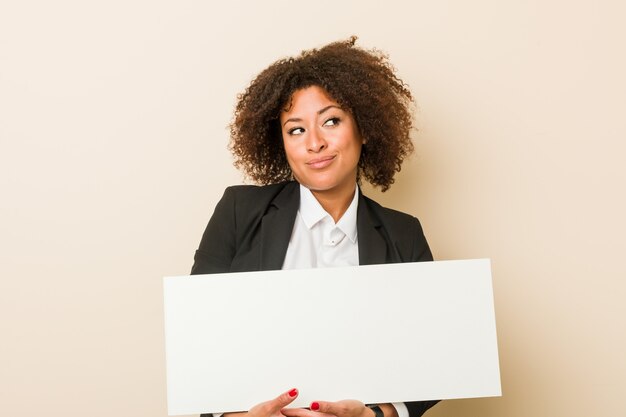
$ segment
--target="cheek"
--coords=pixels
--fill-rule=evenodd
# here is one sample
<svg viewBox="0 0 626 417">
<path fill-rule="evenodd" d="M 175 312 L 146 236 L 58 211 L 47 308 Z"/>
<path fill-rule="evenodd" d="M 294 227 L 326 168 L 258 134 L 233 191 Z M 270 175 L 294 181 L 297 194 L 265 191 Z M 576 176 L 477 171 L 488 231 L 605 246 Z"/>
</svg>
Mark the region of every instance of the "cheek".
<svg viewBox="0 0 626 417">
<path fill-rule="evenodd" d="M 360 139 L 354 138 L 350 146 L 349 151 L 353 158 L 357 160 L 357 162 L 360 158 L 362 147 L 362 143 Z"/>
<path fill-rule="evenodd" d="M 284 142 L 283 147 L 287 161 L 293 171 L 294 166 L 297 165 L 297 161 L 298 161 L 303 157 L 300 155 L 301 151 L 298 146 L 293 146 L 293 144 L 289 145 L 289 144 Z"/>
</svg>

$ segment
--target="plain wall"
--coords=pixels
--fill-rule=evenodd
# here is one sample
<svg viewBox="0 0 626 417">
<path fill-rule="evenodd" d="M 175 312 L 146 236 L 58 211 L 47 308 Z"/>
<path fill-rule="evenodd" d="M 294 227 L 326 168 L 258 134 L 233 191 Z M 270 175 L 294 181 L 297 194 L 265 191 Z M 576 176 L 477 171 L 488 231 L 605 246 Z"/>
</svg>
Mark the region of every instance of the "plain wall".
<svg viewBox="0 0 626 417">
<path fill-rule="evenodd" d="M 256 73 L 276 59 L 357 34 L 360 46 L 384 49 L 417 98 L 416 154 L 406 162 L 391 191 L 383 194 L 366 187 L 365 192 L 385 205 L 419 216 L 437 259 L 492 258 L 503 392 L 502 398 L 445 401 L 430 412 L 429 416 L 551 416 L 626 415 L 626 291 L 625 244 L 626 64 L 626 8 L 621 1 L 332 1 L 302 2 L 281 1 L 245 2 L 176 1 L 38 2 L 1 1 L 0 8 L 0 414 L 10 416 L 166 416 L 161 276 L 188 274 L 200 236 L 225 186 L 242 182 L 227 150 L 228 126 L 236 98 Z"/>
</svg>

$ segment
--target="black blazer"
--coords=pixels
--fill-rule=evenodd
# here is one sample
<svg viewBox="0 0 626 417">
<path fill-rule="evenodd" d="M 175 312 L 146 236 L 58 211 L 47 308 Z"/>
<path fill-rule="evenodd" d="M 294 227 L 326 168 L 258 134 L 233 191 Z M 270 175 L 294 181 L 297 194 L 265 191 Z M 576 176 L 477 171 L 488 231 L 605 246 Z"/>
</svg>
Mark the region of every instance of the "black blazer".
<svg viewBox="0 0 626 417">
<path fill-rule="evenodd" d="M 299 205 L 299 184 L 294 181 L 265 186 L 233 186 L 226 189 L 209 222 L 195 255 L 191 274 L 201 274 L 271 270 L 278 270 L 282 268 Z M 386 208 L 360 194 L 357 213 L 357 228 L 359 259 L 360 265 L 424 261 L 431 261 L 433 258 L 419 222 L 416 218 L 407 214 Z M 411 417 L 420 416 L 438 401 L 406 402 Z"/>
</svg>

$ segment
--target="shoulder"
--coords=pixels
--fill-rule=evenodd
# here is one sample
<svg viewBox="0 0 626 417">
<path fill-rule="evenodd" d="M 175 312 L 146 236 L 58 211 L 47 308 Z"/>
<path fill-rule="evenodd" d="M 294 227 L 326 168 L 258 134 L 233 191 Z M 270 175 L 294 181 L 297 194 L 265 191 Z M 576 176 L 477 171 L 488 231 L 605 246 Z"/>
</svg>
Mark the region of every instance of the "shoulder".
<svg viewBox="0 0 626 417">
<path fill-rule="evenodd" d="M 237 185 L 226 187 L 223 198 L 233 199 L 240 203 L 245 204 L 249 202 L 256 206 L 265 202 L 269 203 L 282 193 L 293 189 L 297 189 L 297 183 L 292 181 L 268 185 Z"/>
<path fill-rule="evenodd" d="M 385 228 L 400 231 L 416 227 L 421 230 L 420 222 L 417 218 L 409 214 L 400 211 L 385 207 L 363 194 L 363 201 L 373 217 L 381 223 Z"/>
<path fill-rule="evenodd" d="M 253 240 L 259 237 L 258 228 L 264 217 L 274 206 L 279 207 L 281 201 L 292 202 L 287 207 L 297 206 L 299 200 L 294 200 L 292 189 L 299 190 L 290 182 L 264 186 L 240 185 L 226 188 L 222 197 L 216 206 L 203 235 L 194 259 L 192 274 L 226 272 L 232 271 L 233 260 L 238 256 L 254 264 L 256 257 L 242 251 L 242 247 L 248 251 L 253 244 Z M 254 267 L 248 266 L 252 271 Z M 289 217 L 287 212 L 284 217 Z"/>
<path fill-rule="evenodd" d="M 269 199 L 273 198 L 287 188 L 298 186 L 297 183 L 293 181 L 288 181 L 275 184 L 265 185 L 236 185 L 230 186 L 225 189 L 225 195 L 233 197 L 246 199 L 247 198 L 252 199 L 256 198 Z"/>
<path fill-rule="evenodd" d="M 279 204 L 283 201 L 288 200 L 292 200 L 296 195 L 299 199 L 298 188 L 298 184 L 293 181 L 289 181 L 280 183 L 260 186 L 254 185 L 237 185 L 227 187 L 221 200 L 220 203 L 230 207 L 237 213 L 237 216 L 249 216 L 254 217 L 265 214 L 273 205 Z"/>
<path fill-rule="evenodd" d="M 430 249 L 427 242 L 421 225 L 418 219 L 410 214 L 384 207 L 370 198 L 363 196 L 362 200 L 367 216 L 373 224 L 387 239 L 397 252 L 399 258 L 402 262 L 413 261 L 429 261 L 433 259 Z"/>
</svg>

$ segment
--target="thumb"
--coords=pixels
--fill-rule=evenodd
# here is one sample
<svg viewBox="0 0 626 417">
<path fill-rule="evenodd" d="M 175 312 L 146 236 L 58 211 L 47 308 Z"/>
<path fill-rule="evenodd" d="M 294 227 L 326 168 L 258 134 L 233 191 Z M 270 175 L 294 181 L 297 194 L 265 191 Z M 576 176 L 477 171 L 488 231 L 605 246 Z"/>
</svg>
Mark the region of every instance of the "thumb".
<svg viewBox="0 0 626 417">
<path fill-rule="evenodd" d="M 285 392 L 274 399 L 269 401 L 269 404 L 272 409 L 276 411 L 280 410 L 292 402 L 298 397 L 299 391 L 295 388 Z"/>
</svg>

